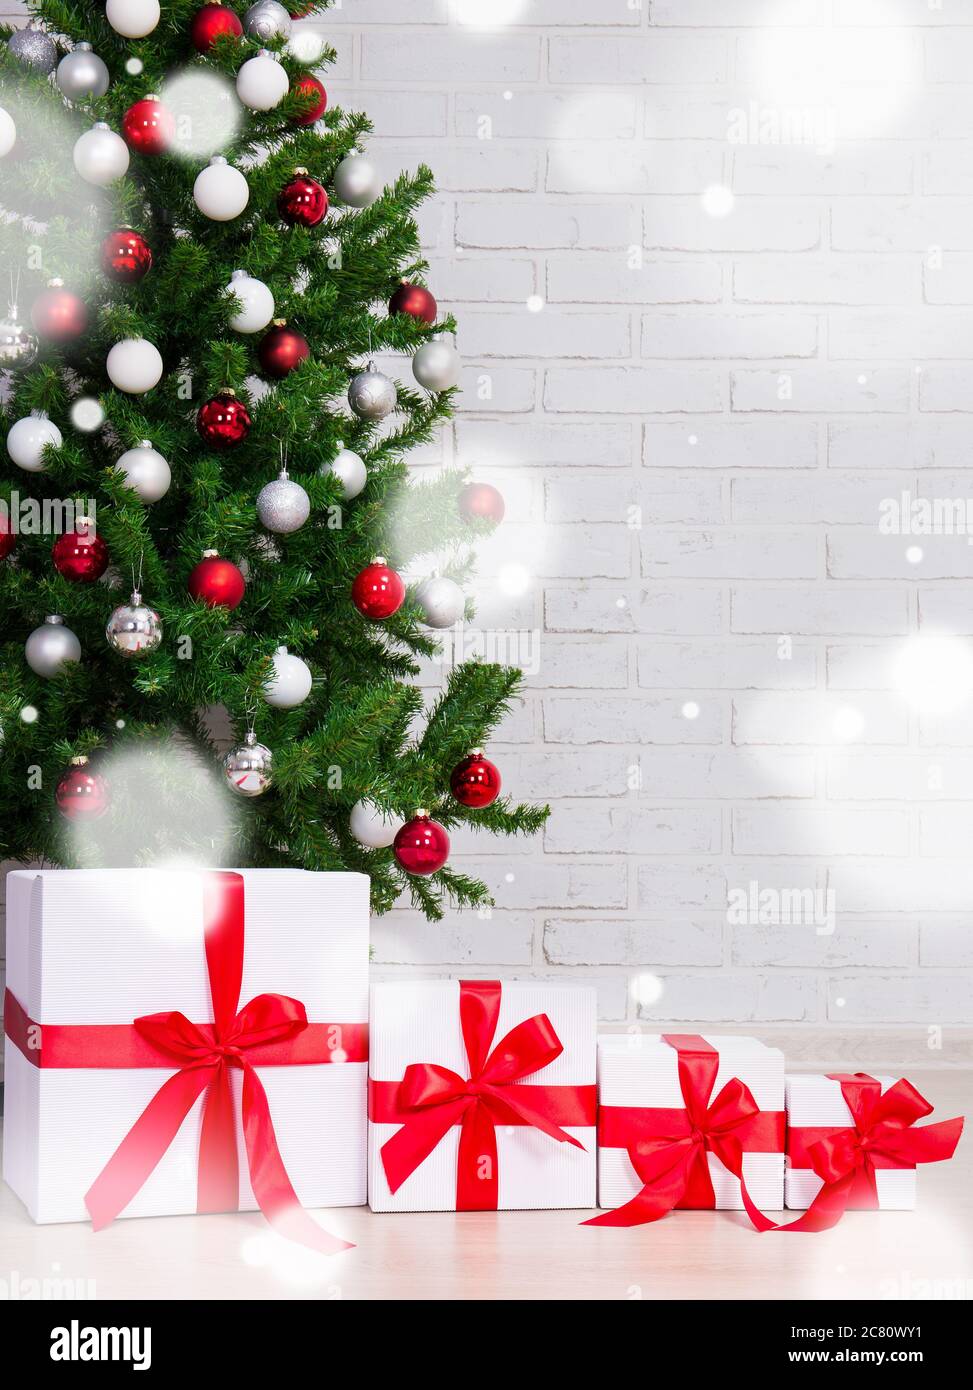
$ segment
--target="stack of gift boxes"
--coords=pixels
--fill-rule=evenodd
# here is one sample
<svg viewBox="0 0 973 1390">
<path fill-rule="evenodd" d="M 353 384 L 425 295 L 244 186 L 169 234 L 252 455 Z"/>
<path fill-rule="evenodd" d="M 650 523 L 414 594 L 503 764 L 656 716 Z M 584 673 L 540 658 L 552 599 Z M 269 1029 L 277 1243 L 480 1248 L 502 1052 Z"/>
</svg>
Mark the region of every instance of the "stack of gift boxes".
<svg viewBox="0 0 973 1390">
<path fill-rule="evenodd" d="M 757 1229 L 826 1230 L 848 1209 L 914 1207 L 916 1164 L 949 1158 L 960 1138 L 962 1119 L 917 1125 L 932 1109 L 906 1079 L 864 1074 L 786 1075 L 783 1053 L 753 1038 L 680 1033 L 597 1036 L 595 991 L 589 987 L 528 981 L 368 981 L 369 881 L 362 875 L 278 870 L 220 871 L 18 871 L 8 876 L 4 1176 L 38 1223 L 91 1219 L 97 1229 L 122 1216 L 257 1209 L 284 1235 L 329 1254 L 346 1246 L 308 1214 L 311 1208 L 369 1204 L 377 1212 L 603 1207 L 591 1225 L 636 1226 L 686 1208 L 744 1209 Z M 763 1214 L 786 1207 L 805 1214 L 781 1225 Z"/>
</svg>

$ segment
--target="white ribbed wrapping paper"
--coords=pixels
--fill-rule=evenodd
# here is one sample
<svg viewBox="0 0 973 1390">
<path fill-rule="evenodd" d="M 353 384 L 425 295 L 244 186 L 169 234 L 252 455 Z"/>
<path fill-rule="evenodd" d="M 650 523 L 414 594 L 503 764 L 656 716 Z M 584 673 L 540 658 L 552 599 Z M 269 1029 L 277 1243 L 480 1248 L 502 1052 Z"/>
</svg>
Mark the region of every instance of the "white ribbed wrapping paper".
<svg viewBox="0 0 973 1390">
<path fill-rule="evenodd" d="M 468 1078 L 469 1072 L 460 1023 L 459 981 L 382 982 L 372 986 L 370 1014 L 370 1077 L 380 1081 L 399 1081 L 410 1063 L 431 1062 Z M 596 1183 L 596 1127 L 563 1127 L 585 1147 L 583 1151 L 527 1126 L 497 1126 L 499 1209 L 579 1208 L 594 1207 Z M 537 982 L 503 982 L 495 1045 L 513 1027 L 534 1014 L 547 1013 L 565 1050 L 545 1067 L 522 1080 L 529 1085 L 595 1085 L 596 992 L 593 988 Z M 399 1126 L 369 1122 L 368 1142 L 369 1204 L 376 1211 L 448 1211 L 456 1209 L 457 1162 L 460 1128 L 454 1125 L 437 1147 L 393 1195 L 390 1191 L 381 1160 L 381 1147 Z"/>
<path fill-rule="evenodd" d="M 7 985 L 35 1022 L 53 1024 L 129 1024 L 140 1015 L 177 1010 L 196 1023 L 213 1021 L 203 937 L 202 872 L 129 870 L 15 871 L 7 878 Z M 38 1222 L 88 1220 L 83 1195 L 170 1072 L 166 1069 L 63 1069 L 34 1067 L 8 1039 L 5 1046 L 4 1177 Z M 363 874 L 241 869 L 245 885 L 245 944 L 240 1006 L 261 992 L 289 995 L 304 1003 L 310 1023 L 364 1023 L 367 1018 L 369 883 Z M 300 1202 L 307 1208 L 365 1203 L 365 1114 L 367 1063 L 257 1067 L 268 1097 L 281 1155 Z M 190 1112 L 163 1158 L 122 1214 L 129 1217 L 194 1212 L 202 1097 Z M 240 1122 L 241 1072 L 233 1069 L 242 1210 L 255 1210 Z"/>
<path fill-rule="evenodd" d="M 787 1074 L 785 1088 L 789 1127 L 819 1127 L 830 1126 L 853 1127 L 852 1115 L 842 1095 L 840 1082 L 822 1074 Z M 879 1209 L 910 1210 L 916 1206 L 916 1170 L 912 1169 L 875 1169 L 875 1177 Z M 823 1185 L 821 1178 L 810 1168 L 794 1168 L 788 1158 L 785 1174 L 785 1206 L 790 1209 L 807 1209 Z M 896 1078 L 876 1076 L 884 1094 L 895 1082 Z"/>
<path fill-rule="evenodd" d="M 599 1106 L 684 1109 L 685 1105 L 679 1081 L 677 1052 L 660 1035 L 635 1033 L 623 1035 L 601 1035 L 598 1040 Z M 760 1110 L 784 1112 L 784 1054 L 751 1037 L 706 1035 L 704 1040 L 719 1053 L 719 1064 L 710 1102 L 734 1076 L 748 1086 Z M 642 1185 L 625 1149 L 599 1147 L 599 1206 L 612 1209 L 624 1205 L 641 1191 Z M 744 1153 L 743 1170 L 748 1190 L 756 1206 L 764 1210 L 780 1210 L 783 1205 L 784 1154 L 776 1153 Z M 740 1183 L 711 1152 L 706 1155 L 718 1209 L 743 1210 Z"/>
</svg>

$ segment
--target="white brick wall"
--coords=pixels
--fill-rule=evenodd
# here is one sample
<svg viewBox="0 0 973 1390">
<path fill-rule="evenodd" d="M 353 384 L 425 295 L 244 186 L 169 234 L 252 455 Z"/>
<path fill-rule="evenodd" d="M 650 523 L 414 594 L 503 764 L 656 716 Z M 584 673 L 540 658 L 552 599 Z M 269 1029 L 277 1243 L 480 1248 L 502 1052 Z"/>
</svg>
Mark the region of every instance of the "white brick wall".
<svg viewBox="0 0 973 1390">
<path fill-rule="evenodd" d="M 972 707 L 916 713 L 889 676 L 904 640 L 923 629 L 973 635 L 973 551 L 965 536 L 921 537 L 922 560 L 904 554 L 915 538 L 879 534 L 879 503 L 889 496 L 973 498 L 973 0 L 523 0 L 511 22 L 483 30 L 451 20 L 448 0 L 346 0 L 320 23 L 342 54 L 331 100 L 367 109 L 376 124 L 375 152 L 388 174 L 423 159 L 437 171 L 440 193 L 420 219 L 434 293 L 459 319 L 465 394 L 457 423 L 415 468 L 458 463 L 495 482 L 508 497 L 508 520 L 483 552 L 478 592 L 484 628 L 538 637 L 525 697 L 491 748 L 512 795 L 552 802 L 551 824 L 531 845 L 457 838 L 456 857 L 495 887 L 497 909 L 430 927 L 405 909 L 375 925 L 376 967 L 387 974 L 465 970 L 597 979 L 604 1018 L 830 1033 L 852 1048 L 857 1029 L 932 1061 L 956 1059 L 961 1026 L 973 1024 Z M 727 918 L 727 893 L 753 885 L 776 892 L 834 892 L 835 929 Z M 507 598 L 496 576 L 510 563 L 528 566 L 527 592 Z M 727 216 L 707 213 L 701 195 L 714 184 L 736 195 Z M 927 1031 L 945 1027 L 943 1051 L 927 1052 Z M 640 975 L 656 976 L 640 999 L 630 985 Z"/>
</svg>

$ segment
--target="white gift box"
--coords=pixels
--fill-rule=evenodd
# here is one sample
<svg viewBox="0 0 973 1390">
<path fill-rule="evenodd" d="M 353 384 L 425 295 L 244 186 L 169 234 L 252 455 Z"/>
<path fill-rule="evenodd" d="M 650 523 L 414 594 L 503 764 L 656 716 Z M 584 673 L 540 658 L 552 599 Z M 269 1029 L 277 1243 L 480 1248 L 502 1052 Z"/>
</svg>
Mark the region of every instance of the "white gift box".
<svg viewBox="0 0 973 1390">
<path fill-rule="evenodd" d="M 601 1035 L 598 1040 L 598 1092 L 600 1121 L 606 1122 L 605 1108 L 685 1110 L 685 1101 L 680 1084 L 677 1052 L 660 1034 Z M 727 1082 L 736 1077 L 748 1087 L 760 1111 L 782 1117 L 784 1109 L 784 1053 L 751 1037 L 707 1035 L 702 1039 L 720 1055 L 710 1105 Z M 643 1185 L 624 1147 L 609 1147 L 600 1142 L 598 1155 L 599 1207 L 613 1209 L 624 1205 L 640 1193 Z M 783 1205 L 784 1152 L 782 1147 L 772 1151 L 743 1153 L 743 1172 L 749 1194 L 758 1208 L 779 1211 Z M 740 1183 L 714 1153 L 706 1154 L 717 1209 L 743 1210 Z"/>
<path fill-rule="evenodd" d="M 461 1025 L 459 980 L 381 983 L 371 986 L 369 1079 L 374 1083 L 400 1082 L 411 1063 L 432 1063 L 468 1079 L 470 1072 Z M 584 1147 L 580 1149 L 527 1125 L 496 1125 L 498 1209 L 593 1208 L 596 1188 L 596 1129 L 594 1123 L 561 1127 Z M 536 982 L 502 982 L 499 1015 L 490 1050 L 515 1026 L 537 1014 L 548 1015 L 564 1051 L 548 1064 L 511 1086 L 590 1087 L 592 1121 L 594 1116 L 596 997 L 594 988 Z M 393 1193 L 389 1186 L 381 1156 L 382 1147 L 400 1128 L 399 1124 L 368 1121 L 368 1192 L 370 1208 L 377 1211 L 456 1211 L 460 1125 L 453 1125 L 430 1154 Z"/>
<path fill-rule="evenodd" d="M 823 1181 L 810 1166 L 794 1166 L 791 1154 L 794 1139 L 793 1130 L 805 1128 L 854 1129 L 854 1120 L 842 1093 L 840 1081 L 821 1074 L 788 1074 L 785 1087 L 788 1122 L 788 1156 L 785 1174 L 785 1204 L 788 1209 L 808 1209 L 823 1185 Z M 916 1204 L 916 1168 L 875 1168 L 874 1173 L 879 1210 L 912 1210 Z M 898 1079 L 876 1075 L 883 1095 Z"/>
<path fill-rule="evenodd" d="M 129 1025 L 140 1015 L 179 1010 L 196 1025 L 213 1022 L 203 931 L 203 871 L 125 870 L 15 871 L 7 877 L 7 987 L 32 1022 L 44 1025 Z M 9 1037 L 5 1043 L 4 1177 L 39 1223 L 88 1220 L 84 1195 L 150 1100 L 178 1067 L 72 1068 L 33 1064 Z M 245 901 L 244 951 L 240 1006 L 264 992 L 288 995 L 304 1004 L 309 1023 L 365 1025 L 367 1017 L 369 886 L 366 875 L 270 869 L 229 871 L 243 876 Z M 367 1061 L 305 1065 L 258 1065 L 281 1155 L 299 1201 L 306 1207 L 360 1205 L 365 1201 L 365 1121 Z M 142 1216 L 195 1212 L 202 1097 L 196 1102 L 156 1167 L 121 1215 Z M 240 1175 L 239 1209 L 255 1210 L 240 1119 L 242 1072 L 231 1069 Z"/>
</svg>

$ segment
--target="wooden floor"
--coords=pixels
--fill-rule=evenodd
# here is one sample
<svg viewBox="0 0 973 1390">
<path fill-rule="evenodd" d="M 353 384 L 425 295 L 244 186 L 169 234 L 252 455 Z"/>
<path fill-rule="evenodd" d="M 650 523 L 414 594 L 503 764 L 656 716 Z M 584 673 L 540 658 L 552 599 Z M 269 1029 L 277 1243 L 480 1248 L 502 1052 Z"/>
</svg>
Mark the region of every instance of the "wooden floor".
<svg viewBox="0 0 973 1390">
<path fill-rule="evenodd" d="M 34 1227 L 10 1189 L 0 1187 L 0 1285 L 0 1295 L 16 1297 L 15 1286 L 30 1278 L 78 1282 L 76 1292 L 102 1298 L 589 1299 L 908 1299 L 973 1297 L 973 1134 L 966 1134 L 954 1162 L 920 1170 L 920 1209 L 913 1213 L 850 1213 L 834 1231 L 813 1235 L 756 1234 L 741 1213 L 677 1213 L 654 1225 L 630 1230 L 581 1228 L 582 1211 L 375 1215 L 363 1208 L 318 1213 L 323 1225 L 357 1243 L 357 1249 L 326 1261 L 269 1235 L 260 1214 L 122 1220 L 96 1237 L 86 1225 Z M 935 1120 L 972 1111 L 973 1072 L 910 1072 L 911 1079 L 936 1106 Z"/>
</svg>

